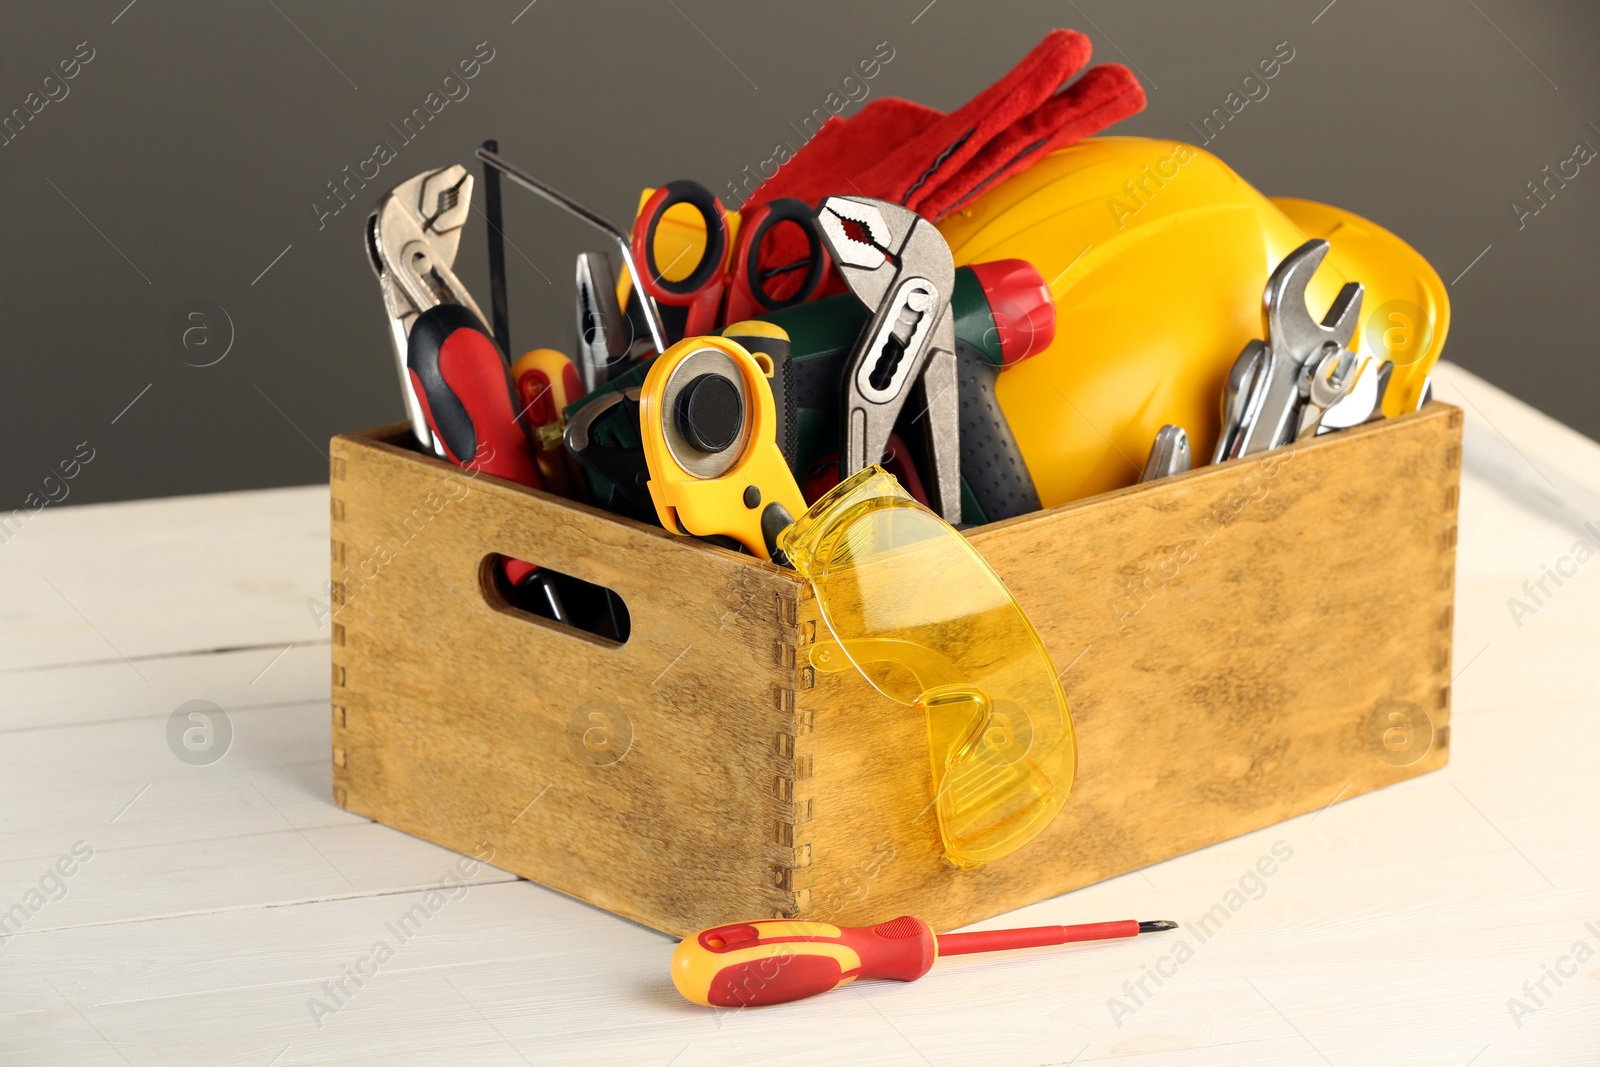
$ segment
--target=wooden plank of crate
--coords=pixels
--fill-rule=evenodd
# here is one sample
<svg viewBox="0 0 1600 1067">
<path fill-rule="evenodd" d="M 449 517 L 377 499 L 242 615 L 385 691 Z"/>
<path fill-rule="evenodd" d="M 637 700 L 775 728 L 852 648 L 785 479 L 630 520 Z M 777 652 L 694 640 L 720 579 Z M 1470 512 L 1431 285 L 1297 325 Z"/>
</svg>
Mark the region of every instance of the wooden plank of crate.
<svg viewBox="0 0 1600 1067">
<path fill-rule="evenodd" d="M 712 924 L 730 913 L 778 914 L 791 909 L 794 848 L 781 829 L 793 811 L 794 670 L 792 649 L 799 581 L 792 573 L 546 494 L 467 473 L 396 446 L 403 427 L 373 435 L 335 439 L 332 491 L 334 577 L 340 602 L 333 622 L 334 790 L 340 805 L 468 853 L 491 849 L 497 864 L 651 925 Z M 488 552 L 522 559 L 614 589 L 628 606 L 633 633 L 623 646 L 491 605 L 483 567 Z"/>
<path fill-rule="evenodd" d="M 942 926 L 960 925 L 1213 843 L 1445 765 L 1448 748 L 1451 615 L 1461 412 L 1437 403 L 1419 414 L 1364 427 L 1258 459 L 1235 462 L 985 528 L 971 537 L 1026 608 L 1062 673 L 1077 729 L 1080 774 L 1067 805 L 1051 827 L 1025 849 L 976 871 L 960 873 L 940 860 L 923 724 L 913 710 L 888 703 L 851 673 L 818 675 L 800 707 L 812 714 L 810 866 L 802 883 L 809 916 L 848 922 L 904 910 Z M 1383 756 L 1373 745 L 1391 725 L 1391 709 L 1433 733 L 1424 755 Z"/>
</svg>

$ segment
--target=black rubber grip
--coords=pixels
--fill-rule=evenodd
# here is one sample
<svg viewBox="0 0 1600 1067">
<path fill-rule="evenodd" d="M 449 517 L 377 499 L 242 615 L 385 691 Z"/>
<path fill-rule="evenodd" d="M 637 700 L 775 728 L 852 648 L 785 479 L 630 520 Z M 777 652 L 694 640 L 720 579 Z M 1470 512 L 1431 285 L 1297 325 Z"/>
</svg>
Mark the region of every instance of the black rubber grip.
<svg viewBox="0 0 1600 1067">
<path fill-rule="evenodd" d="M 645 246 L 645 267 L 662 290 L 677 294 L 685 295 L 697 292 L 722 270 L 727 256 L 727 226 L 713 192 L 697 182 L 685 179 L 667 183 L 651 200 L 659 200 L 660 205 L 648 221 Z M 700 260 L 687 277 L 674 281 L 664 277 L 655 257 L 655 244 L 658 226 L 671 209 L 682 203 L 688 203 L 700 214 L 706 231 L 705 246 Z"/>
<path fill-rule="evenodd" d="M 486 329 L 476 315 L 463 305 L 441 304 L 423 312 L 414 323 L 408 338 L 407 366 L 420 381 L 436 433 L 453 455 L 466 462 L 476 454 L 478 444 L 476 428 L 466 407 L 442 375 L 440 357 L 446 340 L 459 329 L 469 329 L 488 336 Z M 508 394 L 515 395 L 507 366 L 506 377 Z"/>
<path fill-rule="evenodd" d="M 961 471 L 968 488 L 990 522 L 1038 511 L 1041 507 L 1038 494 L 995 393 L 999 371 L 980 350 L 957 340 L 959 387 Z"/>
<path fill-rule="evenodd" d="M 791 356 L 792 344 L 787 338 L 730 334 L 725 331 L 724 335 L 740 344 L 753 354 L 764 354 L 772 361 L 774 372 L 768 380 L 778 418 L 777 443 L 791 471 L 796 470 L 799 444 L 799 393 L 796 367 Z"/>
<path fill-rule="evenodd" d="M 813 209 L 803 201 L 795 198 L 779 198 L 769 202 L 764 213 L 758 209 L 759 218 L 748 245 L 744 267 L 744 275 L 753 296 L 768 312 L 799 304 L 810 299 L 822 282 L 829 262 Z M 796 291 L 784 300 L 773 298 L 767 291 L 759 260 L 764 240 L 773 227 L 786 222 L 795 223 L 801 230 L 808 245 L 804 278 Z"/>
</svg>

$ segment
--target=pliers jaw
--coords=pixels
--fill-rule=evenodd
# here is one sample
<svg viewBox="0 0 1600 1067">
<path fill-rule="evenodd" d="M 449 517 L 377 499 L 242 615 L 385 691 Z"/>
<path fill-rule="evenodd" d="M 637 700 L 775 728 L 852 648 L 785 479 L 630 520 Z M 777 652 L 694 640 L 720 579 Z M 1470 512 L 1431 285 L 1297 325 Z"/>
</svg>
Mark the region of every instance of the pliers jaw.
<svg viewBox="0 0 1600 1067">
<path fill-rule="evenodd" d="M 919 385 L 923 408 L 918 417 L 925 435 L 936 509 L 948 522 L 960 522 L 959 413 L 956 391 L 954 324 L 950 306 L 956 272 L 949 246 L 935 226 L 911 210 L 888 202 L 861 197 L 837 196 L 826 198 L 817 211 L 821 233 L 848 288 L 874 312 L 849 358 L 843 380 L 841 461 L 841 480 L 880 460 L 908 398 Z"/>
<path fill-rule="evenodd" d="M 412 430 L 424 447 L 439 451 L 412 387 L 407 367 L 408 338 L 418 315 L 440 304 L 460 304 L 483 322 L 482 311 L 452 270 L 463 228 L 470 215 L 473 178 L 462 165 L 422 173 L 401 183 L 384 196 L 369 217 L 364 235 L 370 263 L 381 287 L 403 393 Z"/>
</svg>

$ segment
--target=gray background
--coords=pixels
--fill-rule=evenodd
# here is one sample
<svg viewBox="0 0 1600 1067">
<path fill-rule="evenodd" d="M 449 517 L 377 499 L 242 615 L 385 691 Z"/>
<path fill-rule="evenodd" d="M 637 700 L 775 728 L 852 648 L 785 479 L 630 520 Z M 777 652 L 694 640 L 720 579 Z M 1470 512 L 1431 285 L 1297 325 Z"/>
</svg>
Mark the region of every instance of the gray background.
<svg viewBox="0 0 1600 1067">
<path fill-rule="evenodd" d="M 1283 40 L 1296 57 L 1209 147 L 1264 192 L 1333 202 L 1398 232 L 1431 260 L 1451 287 L 1454 319 L 1445 355 L 1591 436 L 1600 436 L 1595 355 L 1584 328 L 1599 280 L 1600 166 L 1590 165 L 1520 230 L 1508 202 L 1582 140 L 1599 149 L 1600 5 L 1580 0 L 1514 4 L 1506 0 L 1303 0 L 1185 4 L 1153 0 L 1002 3 L 961 0 L 760 4 L 716 0 L 405 2 L 95 0 L 71 4 L 9 4 L 0 23 L 0 113 L 8 112 L 85 39 L 97 55 L 0 155 L 0 199 L 6 210 L 0 505 L 14 508 L 86 440 L 96 456 L 71 484 L 67 504 L 323 481 L 329 435 L 404 417 L 378 295 L 361 246 L 365 214 L 384 188 L 429 167 L 465 161 L 482 138 L 499 137 L 504 154 L 624 223 L 642 186 L 690 176 L 716 189 L 762 159 L 883 40 L 895 50 L 870 89 L 953 109 L 1007 71 L 1050 27 L 1071 26 L 1092 36 L 1098 59 L 1132 64 L 1145 82 L 1150 106 L 1117 132 L 1198 140 L 1190 128 Z M 506 189 L 513 346 L 571 349 L 571 257 L 599 245 L 595 234 L 522 191 Z M 483 40 L 495 58 L 354 203 L 320 229 L 311 205 L 346 165 L 352 166 Z M 222 362 L 198 368 L 177 359 L 167 337 L 174 309 L 199 298 L 225 308 L 236 338 Z M 482 220 L 474 217 L 457 263 L 482 304 L 488 306 Z"/>
</svg>

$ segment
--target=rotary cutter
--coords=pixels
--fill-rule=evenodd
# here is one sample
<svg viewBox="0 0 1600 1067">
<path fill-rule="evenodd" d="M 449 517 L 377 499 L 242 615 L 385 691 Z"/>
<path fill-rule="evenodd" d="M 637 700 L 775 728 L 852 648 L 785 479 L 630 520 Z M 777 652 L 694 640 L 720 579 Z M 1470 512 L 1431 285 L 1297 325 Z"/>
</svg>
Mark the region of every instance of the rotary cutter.
<svg viewBox="0 0 1600 1067">
<path fill-rule="evenodd" d="M 776 536 L 806 510 L 805 502 L 777 442 L 780 420 L 768 379 L 772 370 L 738 342 L 726 337 L 696 336 L 676 343 L 654 361 L 640 391 L 639 408 L 642 443 L 649 474 L 648 489 L 663 527 L 695 536 L 728 536 L 760 558 L 786 563 L 776 546 Z"/>
</svg>

